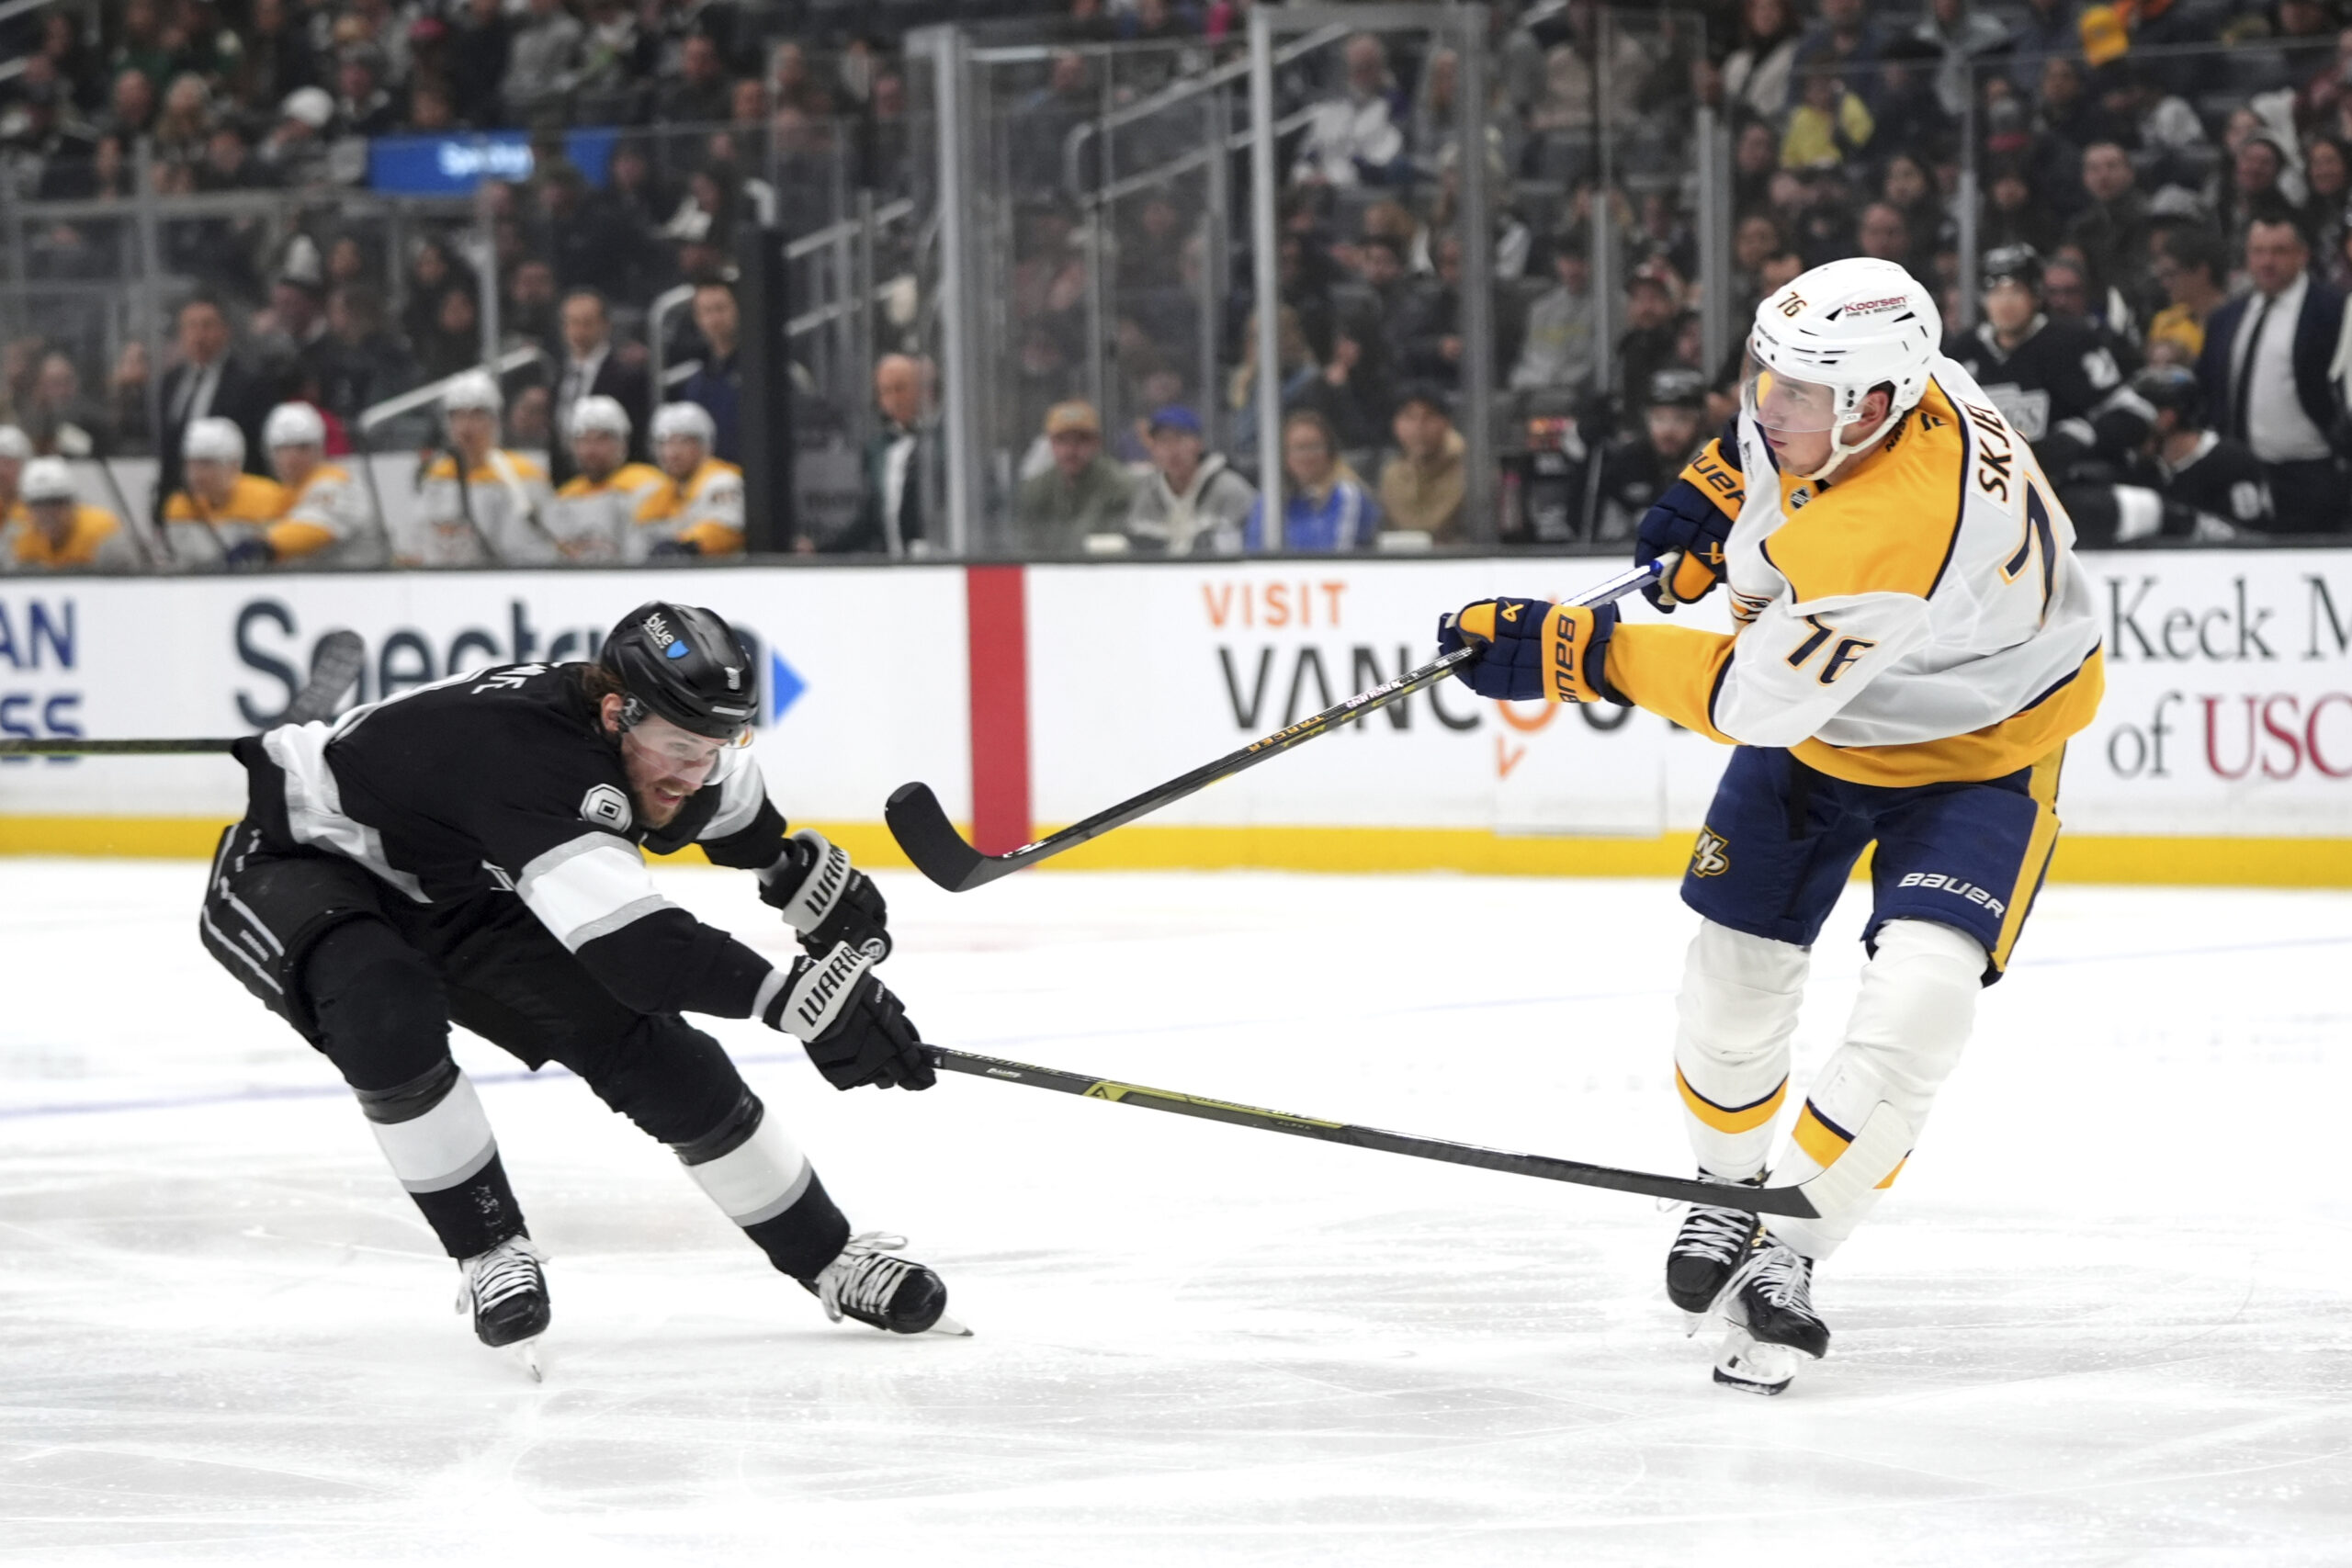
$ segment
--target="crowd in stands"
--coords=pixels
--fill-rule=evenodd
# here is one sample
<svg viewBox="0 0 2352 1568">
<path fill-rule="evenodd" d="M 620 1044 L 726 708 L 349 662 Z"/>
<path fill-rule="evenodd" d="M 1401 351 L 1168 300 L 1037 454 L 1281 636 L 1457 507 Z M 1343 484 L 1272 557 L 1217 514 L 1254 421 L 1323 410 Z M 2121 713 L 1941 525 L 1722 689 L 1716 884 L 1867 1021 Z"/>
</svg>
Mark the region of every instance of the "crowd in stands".
<svg viewBox="0 0 2352 1568">
<path fill-rule="evenodd" d="M 226 214 L 168 224 L 161 264 L 188 288 L 164 365 L 135 340 L 95 364 L 85 344 L 23 330 L 0 348 L 0 415 L 33 457 L 153 450 L 176 493 L 195 423 L 225 418 L 243 434 L 247 469 L 270 467 L 261 424 L 283 402 L 317 409 L 332 457 L 365 407 L 482 360 L 481 279 L 459 233 L 488 223 L 502 342 L 540 347 L 547 366 L 504 381 L 495 450 L 545 451 L 548 493 L 577 478 L 581 409 L 620 409 L 624 462 L 659 471 L 651 434 L 672 400 L 703 411 L 707 461 L 740 456 L 734 236 L 747 223 L 805 231 L 840 215 L 843 191 L 911 192 L 920 149 L 900 29 L 910 21 L 1001 15 L 1046 49 L 1000 85 L 1006 353 L 985 399 L 1002 549 L 1037 555 L 1364 549 L 1380 545 L 1615 541 L 1736 406 L 1740 336 L 1758 302 L 1813 265 L 1860 254 L 1905 265 L 1944 306 L 1948 344 L 2023 433 L 2093 544 L 2340 533 L 2352 525 L 2345 291 L 2352 286 L 2352 6 L 2340 0 L 1693 0 L 1671 10 L 1551 0 L 1493 4 L 1483 136 L 1464 153 L 1456 52 L 1430 34 L 1356 33 L 1283 67 L 1278 299 L 1253 298 L 1243 157 L 1233 159 L 1233 210 L 1205 215 L 1203 180 L 1178 177 L 1098 207 L 1086 187 L 1198 147 L 1190 113 L 1123 123 L 1116 159 L 1085 127 L 1237 55 L 1247 3 L 1116 0 L 930 7 L 681 0 L 61 0 L 2 24 L 23 65 L 0 82 L 0 177 L 17 201 L 119 200 L 143 174 L 161 193 L 274 190 L 306 198 L 291 231 Z M 862 434 L 855 515 L 800 547 L 908 556 L 942 547 L 944 452 L 920 310 L 876 311 L 870 406 L 815 412 Z M 416 226 L 399 254 L 311 194 L 365 184 L 374 139 L 497 130 L 531 139 L 532 173 L 489 185 L 475 215 Z M 26 236 L 19 286 L 121 278 L 142 265 L 123 219 L 80 208 Z M 1692 130 L 1710 107 L 1729 141 L 1729 275 L 1704 276 Z M 1465 288 L 1488 294 L 1497 450 L 1464 446 Z M 1490 277 L 1465 278 L 1460 172 L 1464 155 L 1483 159 L 1491 192 Z M 696 289 L 669 344 L 647 343 L 647 303 L 681 281 Z M 1709 362 L 1704 290 L 1725 296 L 1735 342 Z M 616 131 L 592 178 L 564 140 L 582 126 Z M 1282 516 L 1264 516 L 1257 479 L 1282 464 Z M 1259 383 L 1278 381 L 1281 427 L 1261 430 Z M 662 387 L 647 376 L 653 350 L 692 372 Z M 1260 364 L 1260 312 L 1272 311 L 1278 364 Z M 1498 520 L 1464 515 L 1478 488 L 1498 497 Z"/>
</svg>

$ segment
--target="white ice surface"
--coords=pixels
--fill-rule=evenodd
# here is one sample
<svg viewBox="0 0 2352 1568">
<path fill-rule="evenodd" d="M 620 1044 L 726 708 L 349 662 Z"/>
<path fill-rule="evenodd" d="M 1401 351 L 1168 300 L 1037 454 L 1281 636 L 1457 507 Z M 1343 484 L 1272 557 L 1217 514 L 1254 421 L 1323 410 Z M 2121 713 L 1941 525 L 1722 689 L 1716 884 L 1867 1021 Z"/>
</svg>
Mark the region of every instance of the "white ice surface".
<svg viewBox="0 0 2352 1568">
<path fill-rule="evenodd" d="M 328 1066 L 211 965 L 193 939 L 198 866 L 0 861 L 0 1562 L 965 1564 L 2352 1562 L 2352 1207 L 2342 1197 L 2352 1080 L 2352 896 L 2052 888 L 1896 1191 L 1819 1281 L 1835 1350 L 1772 1402 L 1716 1389 L 1657 1283 L 1672 1218 L 1644 1200 L 1320 1145 L 958 1077 L 925 1095 L 831 1091 L 780 1037 L 735 1022 L 716 1026 L 859 1226 L 906 1231 L 978 1337 L 904 1341 L 829 1323 L 705 1201 L 672 1158 L 558 1071 L 528 1078 L 481 1041 L 461 1040 L 551 1272 L 556 1318 L 536 1388 L 450 1314 L 454 1280 Z M 1340 1119 L 1657 1170 L 1687 1168 L 1668 1061 L 1671 995 L 1690 922 L 1668 883 L 1036 874 L 958 897 L 893 876 L 894 981 L 930 1035 L 991 1053 Z M 1821 946 L 1799 1060 L 1818 1064 L 1851 998 L 1861 905 L 1849 898 Z M 674 897 L 779 952 L 784 931 L 738 876 L 664 871 Z"/>
</svg>

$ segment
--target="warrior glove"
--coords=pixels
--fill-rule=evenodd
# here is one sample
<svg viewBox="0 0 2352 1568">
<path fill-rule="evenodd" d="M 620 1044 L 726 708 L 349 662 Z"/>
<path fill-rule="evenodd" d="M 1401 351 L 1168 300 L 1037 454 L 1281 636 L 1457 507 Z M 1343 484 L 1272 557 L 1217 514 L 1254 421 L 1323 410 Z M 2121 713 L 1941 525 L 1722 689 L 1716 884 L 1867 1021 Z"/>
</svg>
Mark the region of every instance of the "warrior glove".
<svg viewBox="0 0 2352 1568">
<path fill-rule="evenodd" d="M 811 829 L 801 829 L 786 846 L 785 855 L 760 875 L 760 898 L 781 911 L 811 955 L 823 955 L 843 942 L 862 952 L 877 941 L 882 946 L 876 963 L 888 956 L 892 945 L 886 930 L 887 906 L 882 894 L 865 874 L 852 868 L 848 854 Z"/>
<path fill-rule="evenodd" d="M 920 1089 L 932 1088 L 936 1077 L 915 1026 L 906 1018 L 903 1004 L 868 971 L 880 956 L 878 945 L 862 950 L 838 944 L 825 959 L 801 958 L 779 976 L 775 995 L 760 1012 L 763 1022 L 801 1041 L 812 1063 L 834 1087 L 843 1090 L 870 1084 Z"/>
<path fill-rule="evenodd" d="M 1732 523 L 1704 492 L 1687 479 L 1679 479 L 1668 487 L 1642 518 L 1637 530 L 1636 559 L 1639 564 L 1678 554 L 1679 558 L 1668 578 L 1641 590 L 1658 610 L 1670 614 L 1677 605 L 1701 600 L 1717 585 L 1724 571 L 1724 548 Z"/>
<path fill-rule="evenodd" d="M 1439 622 L 1439 643 L 1442 655 L 1469 645 L 1485 648 L 1482 656 L 1453 671 L 1480 695 L 1502 701 L 1626 702 L 1606 681 L 1606 649 L 1618 618 L 1614 605 L 1585 606 L 1550 604 L 1540 600 L 1508 598 L 1475 602 Z"/>
</svg>

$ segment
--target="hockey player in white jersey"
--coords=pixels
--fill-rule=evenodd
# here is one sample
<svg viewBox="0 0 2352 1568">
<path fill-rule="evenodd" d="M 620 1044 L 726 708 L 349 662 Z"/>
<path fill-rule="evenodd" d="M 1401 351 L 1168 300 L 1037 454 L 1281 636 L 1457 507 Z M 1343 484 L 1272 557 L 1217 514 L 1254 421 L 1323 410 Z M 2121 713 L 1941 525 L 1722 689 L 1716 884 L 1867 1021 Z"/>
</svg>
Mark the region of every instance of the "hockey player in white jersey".
<svg viewBox="0 0 2352 1568">
<path fill-rule="evenodd" d="M 716 430 L 707 411 L 692 402 L 672 402 L 656 410 L 650 431 L 665 481 L 642 505 L 630 538 L 629 559 L 637 561 L 679 555 L 719 556 L 741 553 L 744 547 L 745 518 L 742 470 L 713 456 Z"/>
<path fill-rule="evenodd" d="M 1736 748 L 1697 840 L 1682 895 L 1702 919 L 1686 961 L 1674 1055 L 1682 1115 L 1702 1177 L 1729 1183 L 1802 1182 L 1852 1157 L 1869 1164 L 1836 1182 L 1853 1201 L 1803 1222 L 1704 1205 L 1689 1211 L 1668 1257 L 1667 1290 L 1678 1306 L 1726 1322 L 1716 1379 L 1754 1392 L 1779 1393 L 1802 1357 L 1826 1354 L 1830 1332 L 1811 1301 L 1812 1276 L 1893 1182 L 1970 1034 L 1977 989 L 2000 978 L 2050 861 L 2060 826 L 2054 805 L 2064 743 L 2093 718 L 2103 687 L 2098 624 L 2070 525 L 2024 440 L 1962 367 L 1939 354 L 1934 301 L 1899 265 L 1853 258 L 1807 271 L 1758 306 L 1742 409 L 1642 520 L 1640 557 L 1683 552 L 1672 580 L 1651 592 L 1662 610 L 1728 586 L 1735 632 L 1619 623 L 1616 610 L 1510 599 L 1477 601 L 1442 623 L 1441 645 L 1485 647 L 1464 678 L 1491 698 L 1634 703 Z M 1811 947 L 1863 851 L 1874 845 L 1868 964 L 1842 1042 L 1814 1082 L 1776 1164 L 1770 1161 Z"/>
<path fill-rule="evenodd" d="M 362 484 L 345 466 L 326 460 L 324 420 L 308 402 L 289 401 L 274 407 L 264 424 L 263 441 L 270 464 L 286 493 L 283 515 L 231 548 L 232 566 L 288 564 L 322 568 L 379 568 L 387 562 L 383 536 Z"/>
<path fill-rule="evenodd" d="M 415 564 L 430 567 L 550 564 L 560 557 L 543 520 L 550 497 L 545 471 L 528 457 L 498 446 L 503 398 L 495 378 L 479 369 L 453 378 L 441 400 L 450 446 L 428 466 L 419 493 L 420 533 Z"/>
<path fill-rule="evenodd" d="M 589 394 L 573 402 L 567 432 L 578 473 L 556 492 L 546 521 L 564 559 L 581 562 L 616 562 L 622 559 L 641 510 L 668 485 L 664 474 L 650 466 L 627 460 L 631 424 L 627 411 L 616 398 Z"/>
</svg>

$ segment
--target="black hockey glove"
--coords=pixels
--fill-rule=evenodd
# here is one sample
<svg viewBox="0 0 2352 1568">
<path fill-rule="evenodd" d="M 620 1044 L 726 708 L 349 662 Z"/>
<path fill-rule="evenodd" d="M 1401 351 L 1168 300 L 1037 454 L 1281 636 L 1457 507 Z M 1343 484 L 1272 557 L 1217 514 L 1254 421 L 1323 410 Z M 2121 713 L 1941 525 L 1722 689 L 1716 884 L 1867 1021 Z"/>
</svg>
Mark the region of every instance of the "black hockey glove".
<svg viewBox="0 0 2352 1568">
<path fill-rule="evenodd" d="M 828 954 L 841 942 L 861 951 L 877 940 L 882 944 L 880 957 L 888 957 L 892 944 L 887 931 L 887 907 L 883 896 L 867 876 L 852 867 L 848 854 L 811 829 L 803 829 L 787 844 L 785 855 L 760 876 L 760 898 L 781 911 L 788 925 L 800 934 L 804 948 L 813 955 Z"/>
<path fill-rule="evenodd" d="M 1724 571 L 1724 547 L 1733 522 L 1697 486 L 1680 478 L 1668 486 L 1639 521 L 1635 556 L 1637 565 L 1679 552 L 1681 557 L 1668 581 L 1652 584 L 1642 591 L 1655 607 L 1670 614 L 1678 604 L 1695 602 L 1713 590 Z"/>
<path fill-rule="evenodd" d="M 922 1090 L 934 1085 L 935 1074 L 914 1025 L 906 1018 L 903 1004 L 868 971 L 880 955 L 873 949 L 859 951 L 843 944 L 835 947 L 825 959 L 797 959 L 761 1017 L 769 1026 L 800 1039 L 811 1061 L 833 1086 L 843 1090 L 869 1084 Z"/>
</svg>

